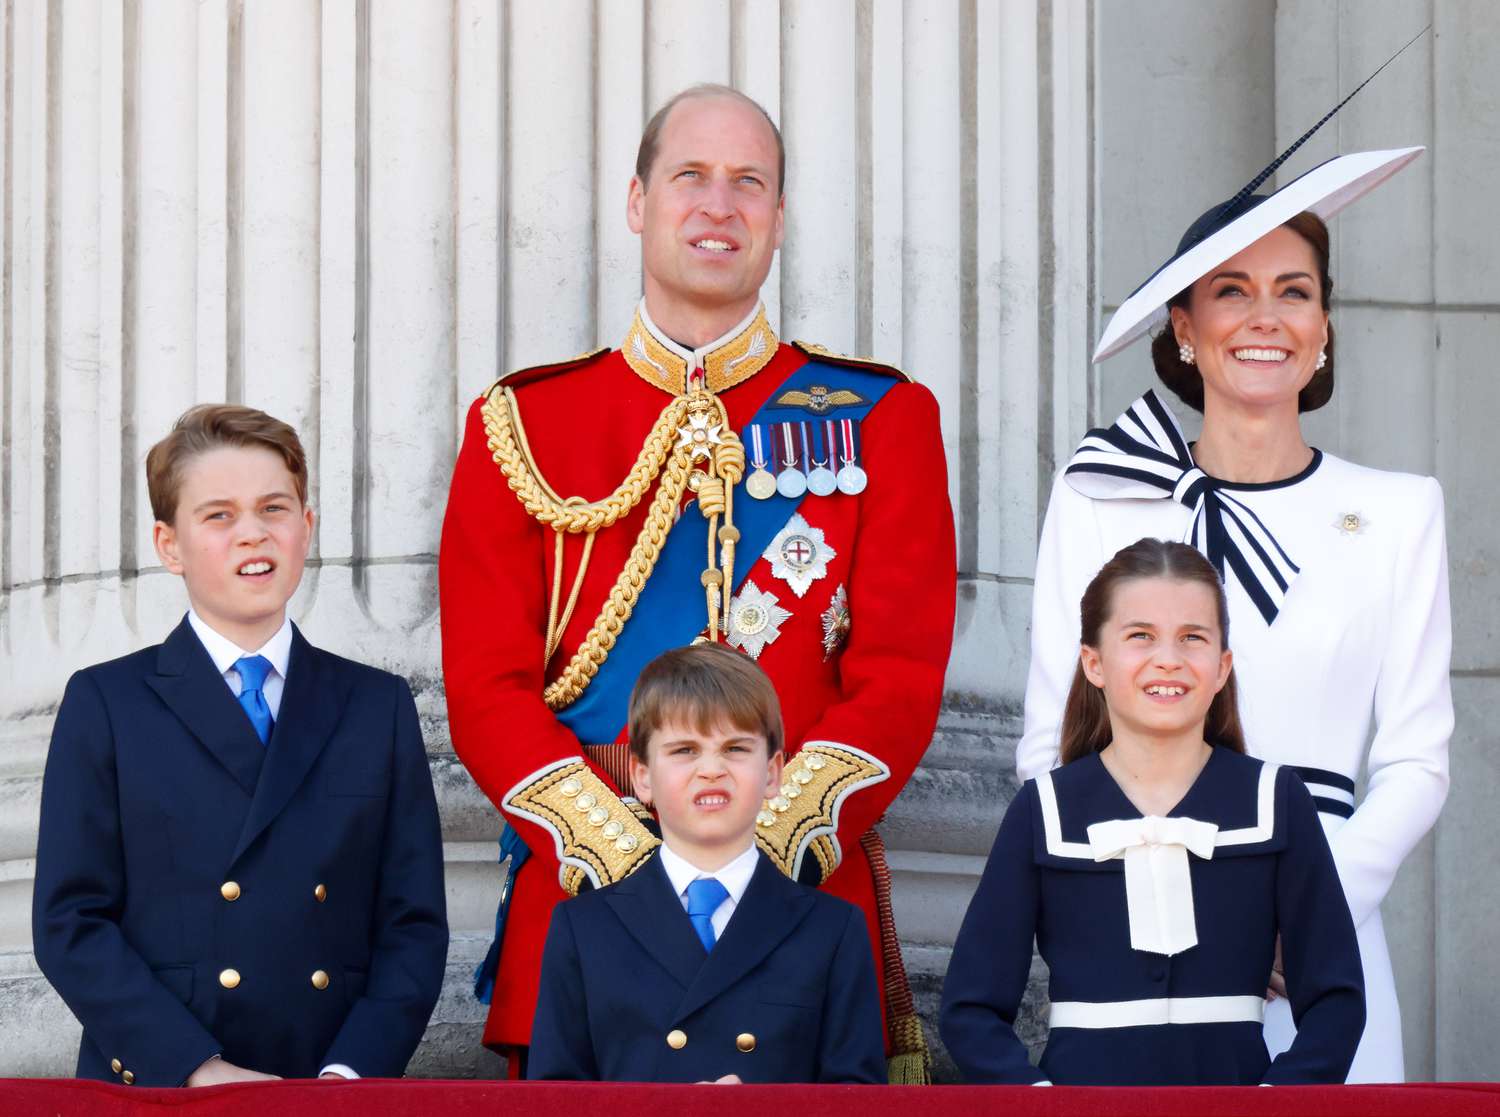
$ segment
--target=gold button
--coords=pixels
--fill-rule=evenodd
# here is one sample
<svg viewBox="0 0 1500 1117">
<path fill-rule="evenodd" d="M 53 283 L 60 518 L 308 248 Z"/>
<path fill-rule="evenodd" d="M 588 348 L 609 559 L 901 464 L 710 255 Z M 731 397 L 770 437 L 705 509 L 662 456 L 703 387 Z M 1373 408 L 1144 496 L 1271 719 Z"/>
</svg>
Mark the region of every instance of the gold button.
<svg viewBox="0 0 1500 1117">
<path fill-rule="evenodd" d="M 756 1037 L 750 1033 L 740 1033 L 736 1039 L 736 1046 L 739 1051 L 743 1053 L 749 1053 L 755 1050 L 756 1044 Z"/>
<path fill-rule="evenodd" d="M 680 1050 L 686 1046 L 687 1042 L 687 1036 L 681 1029 L 674 1029 L 667 1034 L 666 1039 L 668 1046 L 675 1050 Z"/>
<path fill-rule="evenodd" d="M 827 762 L 825 758 L 819 755 L 815 754 L 806 758 L 804 761 L 807 767 L 813 771 L 818 771 L 824 768 Z"/>
<path fill-rule="evenodd" d="M 805 768 L 800 768 L 792 773 L 791 779 L 798 784 L 806 785 L 813 779 L 812 772 Z"/>
<path fill-rule="evenodd" d="M 768 804 L 771 809 L 778 813 L 785 813 L 790 807 L 790 799 L 785 796 L 779 795 L 769 800 Z"/>
<path fill-rule="evenodd" d="M 621 836 L 624 832 L 623 824 L 613 820 L 606 823 L 601 831 L 604 838 L 611 841 Z"/>
<path fill-rule="evenodd" d="M 588 821 L 591 825 L 601 826 L 609 820 L 609 812 L 607 808 L 601 806 L 597 806 L 589 812 Z"/>
<path fill-rule="evenodd" d="M 135 1080 L 134 1074 L 128 1070 L 124 1070 L 122 1076 L 123 1082 L 127 1085 L 133 1084 Z"/>
<path fill-rule="evenodd" d="M 559 786 L 561 791 L 565 796 L 572 797 L 578 795 L 582 789 L 581 781 L 574 777 L 569 777 L 562 782 Z"/>
<path fill-rule="evenodd" d="M 627 833 L 616 840 L 615 846 L 618 851 L 624 853 L 631 853 L 639 846 L 639 840 L 635 835 Z"/>
<path fill-rule="evenodd" d="M 311 982 L 314 988 L 318 990 L 323 990 L 327 988 L 330 982 L 329 975 L 324 971 L 320 969 L 315 971 L 311 976 Z"/>
<path fill-rule="evenodd" d="M 233 902 L 241 896 L 241 889 L 237 882 L 231 880 L 223 883 L 220 889 L 221 895 L 225 901 Z"/>
<path fill-rule="evenodd" d="M 122 1069 L 122 1062 L 117 1058 L 111 1060 L 110 1066 L 113 1073 L 120 1074 Z"/>
<path fill-rule="evenodd" d="M 325 885 L 321 883 L 316 885 L 313 893 L 316 901 L 320 903 L 326 901 L 327 891 Z"/>
<path fill-rule="evenodd" d="M 235 989 L 240 983 L 241 977 L 238 971 L 232 968 L 226 968 L 219 973 L 219 982 L 221 986 L 227 989 Z"/>
<path fill-rule="evenodd" d="M 597 801 L 594 795 L 588 792 L 584 792 L 578 796 L 574 801 L 575 808 L 579 811 L 585 813 L 593 809 Z"/>
<path fill-rule="evenodd" d="M 768 827 L 774 824 L 777 820 L 777 815 L 771 811 L 763 808 L 756 816 L 757 825 L 764 827 Z"/>
<path fill-rule="evenodd" d="M 784 783 L 780 789 L 781 795 L 790 800 L 798 797 L 802 794 L 802 790 L 801 786 L 795 783 Z"/>
</svg>

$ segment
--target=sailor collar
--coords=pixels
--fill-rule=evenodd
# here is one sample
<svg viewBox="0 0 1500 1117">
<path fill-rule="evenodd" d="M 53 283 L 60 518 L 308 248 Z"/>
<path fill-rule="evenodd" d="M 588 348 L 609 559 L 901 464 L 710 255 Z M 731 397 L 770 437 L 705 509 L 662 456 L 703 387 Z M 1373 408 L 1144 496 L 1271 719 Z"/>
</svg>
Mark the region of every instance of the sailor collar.
<svg viewBox="0 0 1500 1117">
<path fill-rule="evenodd" d="M 1279 825 L 1277 805 L 1278 766 L 1216 747 L 1193 785 L 1167 818 L 1194 819 L 1216 825 L 1214 858 L 1279 851 L 1285 843 L 1284 827 Z M 1096 753 L 1034 779 L 1038 811 L 1035 850 L 1038 862 L 1057 868 L 1091 871 L 1120 871 L 1119 861 L 1097 861 L 1087 830 L 1094 823 L 1141 818 L 1140 812 L 1125 796 Z"/>
<path fill-rule="evenodd" d="M 643 298 L 621 347 L 622 354 L 633 371 L 651 384 L 673 395 L 683 395 L 693 388 L 701 386 L 714 393 L 722 392 L 748 379 L 768 364 L 778 350 L 778 340 L 765 315 L 763 304 L 758 303 L 750 315 L 721 337 L 697 349 L 686 349 L 665 335 L 651 319 Z"/>
</svg>

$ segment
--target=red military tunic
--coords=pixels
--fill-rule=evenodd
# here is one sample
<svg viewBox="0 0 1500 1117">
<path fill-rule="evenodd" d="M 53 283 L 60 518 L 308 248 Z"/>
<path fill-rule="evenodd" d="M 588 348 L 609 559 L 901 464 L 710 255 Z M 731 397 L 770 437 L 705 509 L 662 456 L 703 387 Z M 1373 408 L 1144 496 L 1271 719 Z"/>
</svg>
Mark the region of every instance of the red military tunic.
<svg viewBox="0 0 1500 1117">
<path fill-rule="evenodd" d="M 740 554 L 735 565 L 738 586 L 747 579 L 791 614 L 757 656 L 782 700 L 790 770 L 801 747 L 811 741 L 849 747 L 871 767 L 832 803 L 833 841 L 801 850 L 831 872 L 823 886 L 865 910 L 876 959 L 881 945 L 871 868 L 861 842 L 904 785 L 930 742 L 940 703 L 954 619 L 955 542 L 936 400 L 926 388 L 902 378 L 863 420 L 861 458 L 869 483 L 860 495 L 807 496 L 798 511 L 836 553 L 801 598 L 762 555 Z M 556 533 L 529 515 L 494 458 L 481 399 L 471 408 L 446 511 L 439 562 L 444 675 L 454 748 L 476 781 L 526 841 L 533 856 L 516 878 L 484 1041 L 495 1048 L 528 1044 L 544 940 L 553 907 L 564 898 L 562 848 L 576 839 L 555 779 L 561 770 L 580 773 L 612 820 L 628 816 L 616 796 L 631 793 L 591 755 L 587 769 L 559 767 L 584 753 L 578 740 L 541 697 L 586 636 L 636 542 L 651 495 L 613 525 L 598 532 L 576 607 L 549 665 L 542 662 L 554 576 Z M 631 469 L 664 407 L 682 392 L 689 364 L 700 364 L 738 432 L 809 354 L 776 340 L 760 311 L 720 341 L 690 356 L 656 332 L 642 309 L 621 349 L 507 377 L 534 467 L 558 495 L 597 500 L 614 490 Z M 824 613 L 833 620 L 840 587 L 847 593 L 847 635 L 826 655 Z M 566 599 L 585 541 L 567 535 L 561 593 Z M 791 817 L 808 805 L 810 795 L 791 802 Z M 609 884 L 608 865 L 588 875 Z M 577 795 L 579 782 L 568 779 L 565 794 Z M 577 839 L 598 842 L 597 829 Z"/>
</svg>

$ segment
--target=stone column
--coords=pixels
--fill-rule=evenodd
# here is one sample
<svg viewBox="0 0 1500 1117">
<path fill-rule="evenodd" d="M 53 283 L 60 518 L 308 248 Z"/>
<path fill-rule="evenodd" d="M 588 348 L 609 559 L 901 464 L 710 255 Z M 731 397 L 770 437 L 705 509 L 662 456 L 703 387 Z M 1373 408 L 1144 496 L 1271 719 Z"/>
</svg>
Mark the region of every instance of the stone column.
<svg viewBox="0 0 1500 1117">
<path fill-rule="evenodd" d="M 0 6 L 0 85 L 9 108 L 0 159 L 0 355 L 0 1074 L 68 1074 L 78 1027 L 34 968 L 29 914 L 40 780 L 55 708 L 71 670 L 161 640 L 186 607 L 181 584 L 156 565 L 141 460 L 182 409 L 202 400 L 247 401 L 296 424 L 309 450 L 319 528 L 292 615 L 317 644 L 406 675 L 418 699 L 441 808 L 453 943 L 447 984 L 413 1074 L 494 1074 L 498 1063 L 477 1049 L 482 1010 L 468 995 L 469 974 L 488 941 L 499 877 L 493 858 L 499 818 L 452 755 L 441 684 L 435 570 L 440 518 L 466 406 L 499 372 L 617 342 L 639 297 L 639 253 L 622 213 L 640 127 L 661 100 L 694 81 L 729 82 L 758 98 L 784 125 L 790 165 L 787 242 L 764 293 L 780 332 L 904 366 L 939 395 L 960 544 L 960 616 L 946 708 L 934 748 L 886 823 L 898 914 L 922 1005 L 932 1010 L 953 935 L 1012 787 L 1036 532 L 1053 464 L 1083 430 L 1094 288 L 1093 8 L 1082 0 L 648 0 L 644 3 L 308 0 L 31 0 Z"/>
</svg>

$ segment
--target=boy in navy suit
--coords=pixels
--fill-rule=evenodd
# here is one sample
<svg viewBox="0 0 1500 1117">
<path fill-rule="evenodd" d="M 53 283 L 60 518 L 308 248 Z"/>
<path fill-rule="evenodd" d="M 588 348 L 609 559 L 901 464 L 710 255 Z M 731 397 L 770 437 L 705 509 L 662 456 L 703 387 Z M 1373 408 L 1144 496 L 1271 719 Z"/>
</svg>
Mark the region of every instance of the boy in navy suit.
<svg viewBox="0 0 1500 1117">
<path fill-rule="evenodd" d="M 789 879 L 756 850 L 755 832 L 765 799 L 782 794 L 783 728 L 774 686 L 754 661 L 719 644 L 702 644 L 668 651 L 644 668 L 630 698 L 628 730 L 633 784 L 643 801 L 656 809 L 663 842 L 659 852 L 623 881 L 558 905 L 546 941 L 528 1068 L 530 1078 L 694 1082 L 883 1082 L 885 1070 L 881 1020 L 868 935 L 858 908 Z M 575 803 L 591 823 L 609 827 L 585 793 Z"/>
<path fill-rule="evenodd" d="M 402 679 L 313 648 L 285 616 L 300 579 L 313 530 L 304 452 L 293 428 L 249 407 L 203 405 L 186 412 L 146 459 L 155 544 L 165 569 L 184 577 L 191 610 L 163 644 L 74 674 L 56 719 L 44 780 L 33 911 L 37 963 L 84 1026 L 76 1074 L 129 1085 L 202 1085 L 280 1077 L 400 1076 L 422 1034 L 441 986 L 447 943 L 441 840 L 433 790 L 412 696 Z"/>
</svg>

